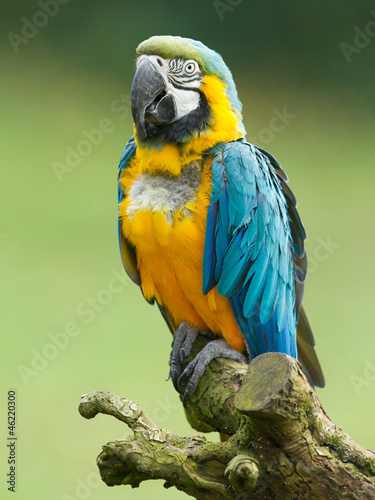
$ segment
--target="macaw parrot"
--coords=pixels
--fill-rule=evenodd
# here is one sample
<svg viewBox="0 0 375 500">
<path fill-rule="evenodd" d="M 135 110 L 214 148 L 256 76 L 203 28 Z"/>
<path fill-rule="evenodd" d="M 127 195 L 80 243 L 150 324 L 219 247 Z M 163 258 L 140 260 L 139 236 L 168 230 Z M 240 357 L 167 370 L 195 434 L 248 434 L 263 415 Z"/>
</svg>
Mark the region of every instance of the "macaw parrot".
<svg viewBox="0 0 375 500">
<path fill-rule="evenodd" d="M 308 261 L 304 249 L 305 231 L 296 208 L 296 199 L 287 184 L 287 176 L 272 154 L 246 142 L 240 102 L 232 75 L 221 56 L 197 40 L 175 36 L 154 36 L 138 45 L 136 69 L 131 91 L 131 106 L 134 123 L 134 136 L 128 141 L 120 161 L 118 179 L 118 218 L 120 250 L 123 264 L 130 278 L 140 286 L 146 301 L 157 304 L 174 337 L 170 362 L 170 375 L 177 390 L 186 385 L 183 402 L 196 390 L 200 377 L 212 359 L 222 357 L 248 362 L 264 352 L 280 352 L 298 358 L 312 385 L 324 387 L 324 377 L 314 349 L 315 343 L 307 317 L 301 305 Z M 205 332 L 214 337 L 187 367 L 185 360 L 199 332 Z"/>
</svg>

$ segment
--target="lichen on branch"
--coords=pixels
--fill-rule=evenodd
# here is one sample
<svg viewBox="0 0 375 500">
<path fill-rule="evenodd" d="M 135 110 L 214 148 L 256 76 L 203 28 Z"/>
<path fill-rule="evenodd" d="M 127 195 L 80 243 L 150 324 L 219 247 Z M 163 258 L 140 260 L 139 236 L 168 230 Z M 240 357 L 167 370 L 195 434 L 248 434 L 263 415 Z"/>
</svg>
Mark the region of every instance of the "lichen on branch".
<svg viewBox="0 0 375 500">
<path fill-rule="evenodd" d="M 198 499 L 292 499 L 296 498 L 340 499 L 344 498 L 359 499 L 375 498 L 375 453 L 358 445 L 339 427 L 330 420 L 310 386 L 297 360 L 281 353 L 268 353 L 254 358 L 247 371 L 245 365 L 222 359 L 212 361 L 202 379 L 186 413 L 191 426 L 200 431 L 217 431 L 229 435 L 231 439 L 222 443 L 209 443 L 204 436 L 180 437 L 160 428 L 135 402 L 104 392 L 95 392 L 83 396 L 79 409 L 82 416 L 92 418 L 99 413 L 111 415 L 127 424 L 133 432 L 133 437 L 105 444 L 97 462 L 102 478 L 108 486 L 128 484 L 135 488 L 144 480 L 163 479 L 167 488 L 172 486 Z"/>
</svg>

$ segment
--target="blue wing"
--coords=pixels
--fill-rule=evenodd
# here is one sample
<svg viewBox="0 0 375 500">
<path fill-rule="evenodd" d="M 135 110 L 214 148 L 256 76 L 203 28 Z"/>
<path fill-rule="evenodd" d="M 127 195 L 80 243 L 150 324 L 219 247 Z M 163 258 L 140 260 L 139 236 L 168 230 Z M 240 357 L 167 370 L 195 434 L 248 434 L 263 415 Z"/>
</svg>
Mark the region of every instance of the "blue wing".
<svg viewBox="0 0 375 500">
<path fill-rule="evenodd" d="M 243 141 L 235 141 L 225 145 L 220 152 L 215 154 L 212 165 L 212 191 L 208 213 L 203 265 L 203 293 L 208 293 L 215 285 L 220 294 L 228 298 L 238 325 L 246 340 L 251 357 L 270 351 L 282 352 L 297 357 L 296 338 L 296 308 L 294 255 L 295 251 L 289 222 L 288 205 L 281 183 L 288 179 L 278 164 L 272 165 L 270 155 Z"/>
<path fill-rule="evenodd" d="M 315 342 L 311 328 L 302 304 L 302 300 L 304 291 L 304 284 L 307 273 L 308 264 L 304 244 L 306 238 L 306 234 L 298 213 L 296 198 L 290 189 L 287 184 L 288 178 L 275 158 L 269 153 L 260 149 L 259 151 L 266 156 L 278 177 L 287 203 L 290 229 L 292 237 L 293 245 L 294 280 L 295 290 L 295 305 L 297 324 L 297 342 L 298 358 L 311 384 L 311 385 L 324 388 L 325 384 L 324 376 L 314 348 Z"/>
<path fill-rule="evenodd" d="M 121 222 L 118 216 L 118 232 L 120 251 L 123 264 L 126 271 L 129 276 L 135 284 L 141 285 L 141 281 L 138 269 L 137 268 L 136 256 L 134 247 L 126 240 L 121 230 Z M 134 156 L 136 151 L 136 146 L 134 137 L 131 137 L 125 147 L 120 160 L 118 172 L 118 206 L 124 197 L 124 195 L 120 181 L 124 170 L 129 166 L 131 160 Z"/>
</svg>

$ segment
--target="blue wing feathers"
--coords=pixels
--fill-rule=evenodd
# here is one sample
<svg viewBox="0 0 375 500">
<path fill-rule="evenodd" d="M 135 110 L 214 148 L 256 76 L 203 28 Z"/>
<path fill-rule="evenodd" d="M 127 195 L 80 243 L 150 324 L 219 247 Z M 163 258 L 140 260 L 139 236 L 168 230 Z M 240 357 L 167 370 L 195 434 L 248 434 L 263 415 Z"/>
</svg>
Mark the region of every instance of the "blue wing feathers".
<svg viewBox="0 0 375 500">
<path fill-rule="evenodd" d="M 208 208 L 207 217 L 207 221 L 203 262 L 203 293 L 206 294 L 216 285 L 215 277 L 216 258 L 215 245 L 215 238 L 216 220 L 218 207 L 217 203 L 211 203 Z"/>
<path fill-rule="evenodd" d="M 245 319 L 242 313 L 241 293 L 233 296 L 229 299 L 230 304 L 235 315 L 236 319 L 243 334 L 247 341 L 248 348 L 251 358 L 254 358 L 260 351 L 257 337 L 252 335 L 251 326 L 248 320 Z"/>
<path fill-rule="evenodd" d="M 296 320 L 294 286 L 293 251 L 294 245 L 289 224 L 287 197 L 291 206 L 295 208 L 295 199 L 293 193 L 287 188 L 284 195 L 282 184 L 287 181 L 287 176 L 272 156 L 242 141 L 227 143 L 214 157 L 212 167 L 212 187 L 211 204 L 216 204 L 216 217 L 213 217 L 210 207 L 208 212 L 203 272 L 204 293 L 216 285 L 219 293 L 228 298 L 239 327 L 245 338 L 252 356 L 269 351 L 279 351 L 296 356 Z M 303 241 L 302 229 L 297 224 L 297 236 Z M 300 221 L 296 210 L 292 215 L 296 221 Z M 299 251 L 303 248 L 295 238 Z M 212 270 L 213 264 L 215 268 L 214 280 Z M 210 224 L 215 224 L 215 230 L 211 229 Z"/>
<path fill-rule="evenodd" d="M 278 291 L 277 287 L 278 283 L 278 270 L 271 264 L 268 269 L 264 291 L 261 304 L 260 313 L 260 320 L 262 324 L 267 323 L 273 314 L 276 308 L 278 296 Z"/>
<path fill-rule="evenodd" d="M 123 264 L 126 271 L 129 276 L 137 285 L 141 286 L 141 281 L 139 272 L 137 268 L 137 264 L 135 250 L 131 244 L 126 240 L 121 230 L 121 222 L 118 216 L 118 234 L 120 251 Z M 120 180 L 124 169 L 128 167 L 132 158 L 134 157 L 136 150 L 136 146 L 133 136 L 128 142 L 124 150 L 120 160 L 118 174 L 118 204 L 123 200 L 123 193 Z"/>
<path fill-rule="evenodd" d="M 118 174 L 118 180 L 120 179 L 121 175 L 123 169 L 128 167 L 129 165 L 130 160 L 132 159 L 135 154 L 136 148 L 134 137 L 131 137 L 125 147 L 123 152 L 119 163 Z M 119 184 L 118 183 L 119 193 L 121 189 L 121 188 Z"/>
<path fill-rule="evenodd" d="M 266 274 L 268 269 L 269 261 L 266 249 L 263 249 L 259 255 L 255 262 L 253 262 L 252 268 L 255 269 L 254 273 L 248 287 L 243 307 L 245 317 L 252 317 L 259 309 L 261 304 L 261 300 L 263 293 L 266 281 Z"/>
<path fill-rule="evenodd" d="M 304 281 L 307 269 L 307 264 L 304 248 L 305 233 L 297 211 L 295 197 L 286 184 L 287 176 L 275 159 L 270 154 L 241 141 L 226 144 L 215 150 L 212 166 L 212 193 L 207 215 L 207 224 L 203 263 L 203 292 L 208 293 L 215 285 L 220 293 L 228 298 L 239 327 L 246 339 L 251 357 L 267 351 L 279 351 L 296 356 L 296 319 L 302 298 Z M 136 264 L 135 251 L 122 235 L 119 222 L 119 242 L 124 265 L 129 275 L 136 283 L 141 284 Z M 119 180 L 135 154 L 136 146 L 132 137 L 125 148 L 119 164 Z M 118 198 L 120 203 L 123 196 L 120 181 L 118 187 Z"/>
<path fill-rule="evenodd" d="M 286 295 L 286 283 L 281 279 L 278 285 L 278 295 L 279 297 L 277 309 L 277 327 L 278 331 L 282 331 L 281 330 L 285 324 L 286 318 L 286 305 L 285 301 Z"/>
</svg>

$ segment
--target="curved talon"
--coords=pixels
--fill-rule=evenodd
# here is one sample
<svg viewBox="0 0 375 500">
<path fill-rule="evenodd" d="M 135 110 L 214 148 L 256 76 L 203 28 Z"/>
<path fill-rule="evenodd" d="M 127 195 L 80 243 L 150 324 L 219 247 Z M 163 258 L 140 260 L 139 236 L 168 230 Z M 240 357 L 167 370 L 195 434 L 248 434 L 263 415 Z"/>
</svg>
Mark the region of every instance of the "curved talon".
<svg viewBox="0 0 375 500">
<path fill-rule="evenodd" d="M 170 377 L 172 380 L 173 385 L 177 392 L 181 392 L 179 387 L 178 384 L 178 380 L 180 371 L 179 371 L 177 367 L 172 365 L 170 372 L 171 376 Z"/>
<path fill-rule="evenodd" d="M 189 409 L 191 407 L 187 405 L 187 401 L 189 396 L 190 396 L 190 392 L 189 394 L 186 390 L 185 392 L 182 400 L 183 406 L 185 409 Z"/>
<path fill-rule="evenodd" d="M 186 354 L 183 348 L 181 348 L 179 354 L 180 363 L 184 370 L 186 366 L 186 356 L 187 358 L 188 354 Z"/>
<path fill-rule="evenodd" d="M 247 362 L 246 357 L 241 353 L 230 348 L 224 338 L 210 341 L 206 345 L 186 367 L 186 359 L 190 354 L 194 342 L 201 332 L 196 328 L 189 325 L 185 322 L 179 325 L 174 335 L 169 363 L 170 367 L 170 372 L 167 381 L 170 377 L 177 392 L 182 393 L 181 387 L 186 385 L 182 402 L 185 408 L 188 408 L 187 404 L 187 399 L 196 392 L 200 379 L 204 373 L 206 368 L 213 359 L 221 357 L 234 360 L 240 362 Z M 211 338 L 215 337 L 203 332 Z"/>
<path fill-rule="evenodd" d="M 170 377 L 177 392 L 181 392 L 179 385 L 179 379 L 181 372 L 186 367 L 186 363 L 185 359 L 189 356 L 192 346 L 199 334 L 199 330 L 189 325 L 185 321 L 179 325 L 175 333 L 172 344 L 172 348 L 169 362 L 170 366 Z"/>
<path fill-rule="evenodd" d="M 194 359 L 184 370 L 180 376 L 178 381 L 179 385 L 183 385 L 183 386 L 187 384 L 187 381 L 191 376 L 199 359 L 199 354 L 201 353 L 198 353 L 198 354 Z"/>
<path fill-rule="evenodd" d="M 179 378 L 178 382 L 179 386 L 187 384 L 182 401 L 185 408 L 189 408 L 186 403 L 189 397 L 196 392 L 199 382 L 207 367 L 212 360 L 220 357 L 234 360 L 240 362 L 247 362 L 247 357 L 243 354 L 230 348 L 224 338 L 219 340 L 210 341 L 197 355 L 191 363 L 190 362 Z M 187 382 L 189 378 L 191 379 Z"/>
</svg>

